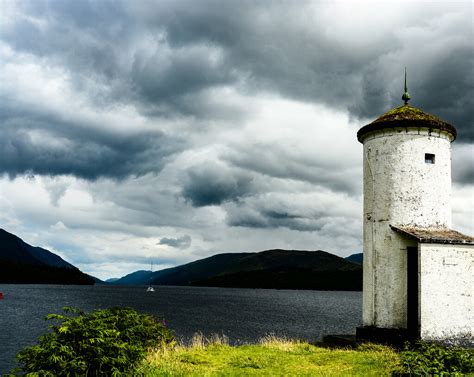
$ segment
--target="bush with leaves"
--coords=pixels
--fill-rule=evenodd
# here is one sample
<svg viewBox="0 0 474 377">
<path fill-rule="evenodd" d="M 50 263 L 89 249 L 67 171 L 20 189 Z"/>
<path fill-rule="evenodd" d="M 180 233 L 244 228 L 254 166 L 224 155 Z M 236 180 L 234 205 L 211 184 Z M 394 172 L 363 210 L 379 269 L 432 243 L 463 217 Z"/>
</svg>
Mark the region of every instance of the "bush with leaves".
<svg viewBox="0 0 474 377">
<path fill-rule="evenodd" d="M 402 352 L 400 351 L 401 369 L 398 375 L 435 375 L 440 376 L 459 375 L 474 374 L 474 349 L 469 349 L 458 347 L 450 347 L 435 343 L 425 342 L 420 341 L 414 344 L 407 344 Z"/>
<path fill-rule="evenodd" d="M 63 309 L 66 314 L 50 314 L 45 319 L 56 321 L 56 324 L 50 326 L 51 332 L 40 337 L 38 345 L 28 347 L 18 353 L 17 358 L 19 366 L 14 372 L 27 373 L 33 372 L 43 376 L 85 375 L 89 376 L 106 375 L 114 375 L 130 371 L 143 359 L 150 348 L 156 348 L 174 341 L 174 337 L 162 322 L 156 320 L 153 316 L 141 314 L 130 308 L 117 307 L 85 313 L 73 308 L 67 307 Z"/>
</svg>

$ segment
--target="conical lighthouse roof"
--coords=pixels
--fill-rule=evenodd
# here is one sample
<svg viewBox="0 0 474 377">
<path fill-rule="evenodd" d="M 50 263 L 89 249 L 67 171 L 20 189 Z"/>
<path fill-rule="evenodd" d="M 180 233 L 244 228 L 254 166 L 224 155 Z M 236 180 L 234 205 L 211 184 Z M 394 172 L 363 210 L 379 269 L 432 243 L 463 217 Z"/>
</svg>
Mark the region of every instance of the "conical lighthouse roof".
<svg viewBox="0 0 474 377">
<path fill-rule="evenodd" d="M 357 136 L 358 140 L 362 142 L 365 135 L 372 132 L 384 129 L 396 128 L 427 128 L 431 130 L 437 130 L 446 132 L 452 134 L 453 140 L 457 137 L 457 132 L 454 126 L 430 114 L 409 105 L 402 105 L 387 112 L 369 124 L 363 127 L 358 131 Z"/>
</svg>

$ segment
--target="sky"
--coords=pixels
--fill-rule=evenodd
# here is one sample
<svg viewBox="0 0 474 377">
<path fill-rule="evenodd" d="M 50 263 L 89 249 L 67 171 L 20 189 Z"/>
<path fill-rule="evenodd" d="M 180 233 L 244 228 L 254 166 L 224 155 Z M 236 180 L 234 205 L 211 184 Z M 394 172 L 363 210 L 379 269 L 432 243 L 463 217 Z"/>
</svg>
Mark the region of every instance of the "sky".
<svg viewBox="0 0 474 377">
<path fill-rule="evenodd" d="M 408 83 L 413 105 L 456 125 L 458 137 L 452 146 L 453 192 L 453 229 L 474 235 L 474 95 L 473 2 L 381 1 L 244 1 L 198 0 L 148 1 L 0 0 L 0 226 L 31 244 L 51 250 L 89 274 L 105 279 L 148 268 L 153 260 L 155 270 L 178 265 L 218 253 L 256 251 L 275 248 L 321 250 L 344 256 L 362 251 L 362 147 L 355 136 L 358 129 L 402 102 L 404 67 L 408 68 Z"/>
</svg>

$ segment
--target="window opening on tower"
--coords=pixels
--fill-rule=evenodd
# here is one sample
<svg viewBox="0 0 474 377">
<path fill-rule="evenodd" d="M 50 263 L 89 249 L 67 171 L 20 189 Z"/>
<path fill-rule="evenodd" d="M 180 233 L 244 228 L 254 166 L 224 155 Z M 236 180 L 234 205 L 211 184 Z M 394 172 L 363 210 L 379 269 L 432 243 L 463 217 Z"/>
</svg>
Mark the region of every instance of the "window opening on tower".
<svg viewBox="0 0 474 377">
<path fill-rule="evenodd" d="M 434 164 L 435 162 L 435 156 L 434 154 L 426 153 L 425 154 L 425 163 L 430 164 Z"/>
</svg>

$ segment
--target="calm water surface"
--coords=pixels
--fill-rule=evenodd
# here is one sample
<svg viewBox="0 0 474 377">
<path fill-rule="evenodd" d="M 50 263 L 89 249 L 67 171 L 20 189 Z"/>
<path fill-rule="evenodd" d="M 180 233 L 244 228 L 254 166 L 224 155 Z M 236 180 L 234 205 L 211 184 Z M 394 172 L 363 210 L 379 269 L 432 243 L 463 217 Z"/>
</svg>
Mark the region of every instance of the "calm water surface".
<svg viewBox="0 0 474 377">
<path fill-rule="evenodd" d="M 312 341 L 320 339 L 324 334 L 347 333 L 354 333 L 361 320 L 361 292 L 345 292 L 215 288 L 159 286 L 154 293 L 145 292 L 145 287 L 99 286 L 16 285 L 0 285 L 0 290 L 5 297 L 0 303 L 0 374 L 5 373 L 13 367 L 15 354 L 25 346 L 34 344 L 39 336 L 47 330 L 48 324 L 44 319 L 46 314 L 60 312 L 62 307 L 71 306 L 86 310 L 90 310 L 115 306 L 130 306 L 139 311 L 153 314 L 165 319 L 169 327 L 175 331 L 177 336 L 184 341 L 189 340 L 195 332 L 200 331 L 207 335 L 214 333 L 225 334 L 233 344 L 251 343 L 268 334 Z"/>
</svg>

